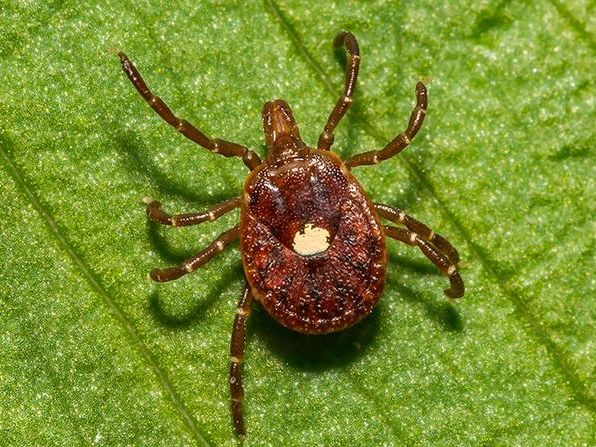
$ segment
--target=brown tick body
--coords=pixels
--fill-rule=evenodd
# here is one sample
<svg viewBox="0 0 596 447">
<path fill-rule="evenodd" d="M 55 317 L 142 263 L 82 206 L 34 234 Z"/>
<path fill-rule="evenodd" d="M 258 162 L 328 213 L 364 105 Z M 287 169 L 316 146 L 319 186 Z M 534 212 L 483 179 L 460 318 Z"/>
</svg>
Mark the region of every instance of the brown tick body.
<svg viewBox="0 0 596 447">
<path fill-rule="evenodd" d="M 242 204 L 240 232 L 242 258 L 246 275 L 254 296 L 278 322 L 291 329 L 304 333 L 317 334 L 338 331 L 355 323 L 367 315 L 378 301 L 385 283 L 386 255 L 384 233 L 380 220 L 359 184 L 340 159 L 330 152 L 315 149 L 308 152 L 307 156 L 285 161 L 278 166 L 265 164 L 251 173 L 246 180 L 246 194 Z M 315 237 L 310 246 L 316 253 L 302 255 L 296 243 L 297 238 L 306 237 L 305 228 L 312 235 L 319 229 L 324 230 L 319 238 Z"/>
<path fill-rule="evenodd" d="M 243 196 L 225 201 L 204 212 L 170 215 L 163 211 L 159 202 L 149 198 L 144 199 L 149 217 L 159 223 L 172 226 L 187 226 L 213 220 L 236 208 L 241 207 L 241 223 L 223 233 L 202 251 L 175 267 L 152 270 L 150 277 L 159 282 L 174 280 L 199 268 L 236 239 L 240 239 L 243 265 L 248 284 L 238 305 L 232 333 L 230 367 L 230 388 L 235 431 L 239 435 L 245 434 L 242 412 L 243 391 L 240 366 L 244 354 L 246 321 L 254 298 L 280 323 L 293 330 L 308 334 L 320 334 L 339 331 L 356 323 L 370 313 L 380 298 L 385 282 L 387 258 L 385 236 L 419 248 L 451 282 L 445 293 L 453 299 L 464 295 L 464 284 L 457 270 L 458 252 L 447 240 L 399 209 L 371 202 L 351 172 L 351 168 L 378 163 L 400 152 L 410 143 L 420 128 L 426 114 L 427 92 L 422 82 L 416 85 L 417 104 L 411 114 L 407 128 L 382 149 L 358 154 L 344 161 L 329 151 L 334 139 L 333 131 L 352 103 L 360 59 L 357 40 L 350 32 L 342 32 L 335 38 L 334 47 L 346 46 L 348 59 L 344 90 L 329 117 L 315 149 L 304 144 L 289 106 L 282 99 L 265 103 L 262 115 L 268 157 L 262 162 L 257 154 L 242 145 L 208 137 L 187 121 L 176 117 L 162 100 L 151 92 L 135 67 L 123 53 L 119 53 L 123 70 L 141 95 L 163 119 L 192 141 L 213 152 L 229 157 L 239 156 L 251 171 L 247 177 Z M 381 224 L 382 218 L 403 227 Z"/>
</svg>

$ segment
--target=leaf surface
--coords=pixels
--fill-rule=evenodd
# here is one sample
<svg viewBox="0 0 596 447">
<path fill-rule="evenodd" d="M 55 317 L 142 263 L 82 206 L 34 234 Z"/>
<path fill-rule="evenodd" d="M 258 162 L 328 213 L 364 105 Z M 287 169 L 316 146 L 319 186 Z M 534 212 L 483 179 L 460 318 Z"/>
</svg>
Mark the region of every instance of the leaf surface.
<svg viewBox="0 0 596 447">
<path fill-rule="evenodd" d="M 171 229 L 148 224 L 139 199 L 150 194 L 174 212 L 201 210 L 241 193 L 246 170 L 241 161 L 215 156 L 187 141 L 155 115 L 121 72 L 116 51 L 125 50 L 151 86 L 175 111 L 210 135 L 247 145 L 264 155 L 260 113 L 263 102 L 282 97 L 292 106 L 305 141 L 313 145 L 343 85 L 342 56 L 332 53 L 331 42 L 338 30 L 349 29 L 358 37 L 363 58 L 354 106 L 337 129 L 334 150 L 343 157 L 383 146 L 406 126 L 418 79 L 429 84 L 429 113 L 423 129 L 405 152 L 381 165 L 353 170 L 373 200 L 402 208 L 448 238 L 460 249 L 467 296 L 452 304 L 441 294 L 447 280 L 415 249 L 389 241 L 388 283 L 379 307 L 365 321 L 342 333 L 319 337 L 301 336 L 279 327 L 257 304 L 249 324 L 245 371 L 247 446 L 310 445 L 593 445 L 595 397 L 594 326 L 594 120 L 595 27 L 590 2 L 392 2 L 178 2 L 170 3 L 113 1 L 94 5 L 55 1 L 24 6 L 4 5 L 0 14 L 0 196 L 2 273 L 0 277 L 0 445 L 235 445 L 228 403 L 228 347 L 235 306 L 244 284 L 238 243 L 191 276 L 159 286 L 145 280 L 151 267 L 174 265 L 203 247 L 238 220 L 238 211 L 195 228 Z"/>
</svg>

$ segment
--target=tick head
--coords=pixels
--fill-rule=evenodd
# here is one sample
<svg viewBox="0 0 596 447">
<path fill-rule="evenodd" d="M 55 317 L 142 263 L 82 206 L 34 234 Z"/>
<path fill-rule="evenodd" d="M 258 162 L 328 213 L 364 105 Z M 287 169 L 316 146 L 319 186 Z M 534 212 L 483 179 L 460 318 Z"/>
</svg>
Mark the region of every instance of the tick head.
<svg viewBox="0 0 596 447">
<path fill-rule="evenodd" d="M 300 136 L 300 132 L 289 106 L 285 101 L 279 99 L 274 101 L 270 101 L 265 104 L 262 112 L 263 126 L 268 153 L 266 158 L 270 161 L 284 161 L 297 158 L 304 156 L 307 149 Z"/>
</svg>

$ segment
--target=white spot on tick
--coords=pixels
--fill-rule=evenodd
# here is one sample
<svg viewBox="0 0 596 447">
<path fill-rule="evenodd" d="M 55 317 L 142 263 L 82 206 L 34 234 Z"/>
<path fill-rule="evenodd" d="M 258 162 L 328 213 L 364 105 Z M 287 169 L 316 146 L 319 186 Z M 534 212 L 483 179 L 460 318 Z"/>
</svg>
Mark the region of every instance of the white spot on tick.
<svg viewBox="0 0 596 447">
<path fill-rule="evenodd" d="M 313 224 L 309 223 L 304 226 L 303 230 L 296 233 L 294 237 L 293 248 L 295 252 L 303 256 L 307 256 L 317 254 L 325 251 L 329 246 L 330 233 L 325 228 L 315 227 Z"/>
</svg>

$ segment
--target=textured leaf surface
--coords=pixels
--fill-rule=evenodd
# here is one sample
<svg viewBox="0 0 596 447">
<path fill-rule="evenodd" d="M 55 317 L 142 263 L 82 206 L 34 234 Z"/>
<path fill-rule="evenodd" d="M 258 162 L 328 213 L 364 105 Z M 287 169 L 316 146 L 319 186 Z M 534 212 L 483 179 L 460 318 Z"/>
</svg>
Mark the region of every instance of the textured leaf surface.
<svg viewBox="0 0 596 447">
<path fill-rule="evenodd" d="M 356 103 L 337 130 L 335 150 L 343 156 L 381 147 L 405 126 L 419 78 L 429 83 L 429 116 L 422 131 L 407 151 L 382 165 L 354 170 L 373 200 L 399 206 L 451 239 L 461 252 L 468 294 L 456 305 L 441 296 L 446 281 L 416 250 L 390 242 L 389 280 L 382 302 L 372 316 L 349 331 L 326 337 L 303 337 L 281 328 L 256 305 L 251 322 L 245 368 L 247 445 L 593 445 L 595 397 L 594 327 L 594 120 L 595 27 L 593 7 L 583 1 L 321 2 L 180 2 L 107 2 L 95 6 L 61 1 L 3 5 L 0 9 L 0 213 L 2 272 L 0 276 L 0 445 L 235 445 L 228 408 L 228 342 L 235 306 L 244 285 L 237 243 L 194 275 L 159 287 L 144 278 L 152 267 L 174 264 L 202 247 L 238 219 L 238 212 L 194 229 L 172 230 L 148 225 L 138 198 L 152 194 L 174 211 L 198 210 L 241 193 L 245 171 L 241 161 L 214 156 L 191 144 L 155 116 L 121 72 L 114 50 L 125 50 L 153 88 L 174 110 L 209 133 L 264 151 L 259 110 L 266 100 L 282 97 L 292 105 L 306 142 L 314 143 L 343 83 L 341 67 L 330 48 L 334 33 L 347 28 L 359 37 L 363 57 Z"/>
</svg>

